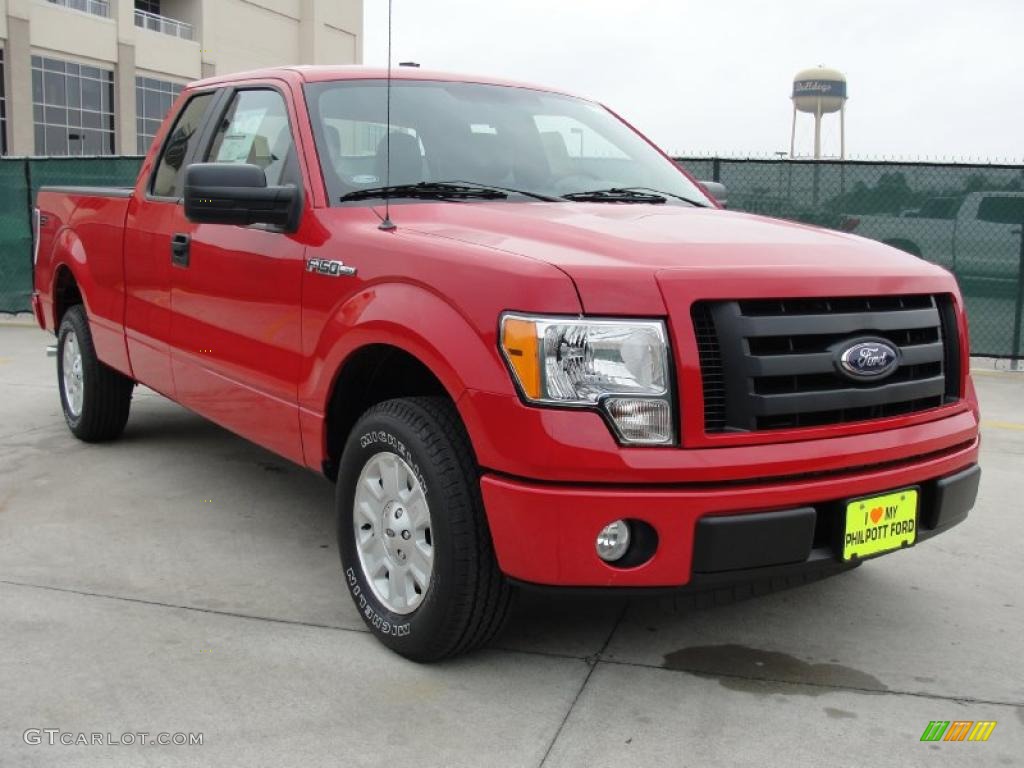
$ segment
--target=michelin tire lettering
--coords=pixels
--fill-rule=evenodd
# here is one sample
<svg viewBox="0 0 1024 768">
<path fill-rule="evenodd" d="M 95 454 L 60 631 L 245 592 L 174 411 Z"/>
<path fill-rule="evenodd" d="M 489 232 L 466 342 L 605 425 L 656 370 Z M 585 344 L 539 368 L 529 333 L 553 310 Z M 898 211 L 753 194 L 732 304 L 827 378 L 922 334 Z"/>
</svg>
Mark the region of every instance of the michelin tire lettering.
<svg viewBox="0 0 1024 768">
<path fill-rule="evenodd" d="M 364 594 L 359 584 L 355 573 L 352 567 L 347 567 L 346 572 L 346 577 L 351 592 L 358 604 L 360 610 L 376 630 L 384 634 L 396 637 L 404 637 L 409 635 L 411 631 L 411 626 L 408 622 L 401 624 L 393 624 L 376 612 Z"/>
<path fill-rule="evenodd" d="M 402 441 L 390 433 L 382 430 L 376 430 L 363 434 L 360 438 L 360 447 L 364 449 L 375 443 L 383 445 L 391 449 L 405 461 L 413 471 L 423 490 L 424 495 L 429 497 L 428 486 L 418 464 Z"/>
</svg>

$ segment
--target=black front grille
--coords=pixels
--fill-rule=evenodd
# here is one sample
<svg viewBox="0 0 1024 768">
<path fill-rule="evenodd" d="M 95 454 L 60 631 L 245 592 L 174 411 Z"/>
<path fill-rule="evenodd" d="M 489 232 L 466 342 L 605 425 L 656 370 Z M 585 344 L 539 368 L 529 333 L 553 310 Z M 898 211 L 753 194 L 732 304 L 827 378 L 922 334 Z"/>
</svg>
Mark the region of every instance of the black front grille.
<svg viewBox="0 0 1024 768">
<path fill-rule="evenodd" d="M 718 340 L 708 304 L 703 303 L 695 305 L 692 315 L 701 365 L 703 388 L 705 431 L 716 432 L 724 431 L 727 425 L 726 417 L 725 384 L 722 362 Z"/>
<path fill-rule="evenodd" d="M 702 371 L 706 432 L 752 431 L 816 426 L 882 418 L 938 407 L 959 397 L 959 337 L 950 296 L 910 295 L 860 298 L 743 300 L 698 302 L 693 306 L 692 315 Z M 900 350 L 902 360 L 896 372 L 880 381 L 854 381 L 839 372 L 836 362 L 838 351 L 860 337 L 883 339 Z"/>
</svg>

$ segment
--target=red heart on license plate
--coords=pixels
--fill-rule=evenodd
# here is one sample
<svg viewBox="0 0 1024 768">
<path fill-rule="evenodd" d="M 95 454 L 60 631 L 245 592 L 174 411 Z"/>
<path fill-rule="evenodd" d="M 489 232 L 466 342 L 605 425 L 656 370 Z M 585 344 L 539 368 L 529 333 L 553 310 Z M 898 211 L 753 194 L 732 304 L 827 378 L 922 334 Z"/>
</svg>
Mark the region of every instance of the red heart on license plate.
<svg viewBox="0 0 1024 768">
<path fill-rule="evenodd" d="M 881 518 L 883 514 L 883 510 L 880 506 L 871 510 L 869 514 L 872 522 L 877 524 Z"/>
</svg>

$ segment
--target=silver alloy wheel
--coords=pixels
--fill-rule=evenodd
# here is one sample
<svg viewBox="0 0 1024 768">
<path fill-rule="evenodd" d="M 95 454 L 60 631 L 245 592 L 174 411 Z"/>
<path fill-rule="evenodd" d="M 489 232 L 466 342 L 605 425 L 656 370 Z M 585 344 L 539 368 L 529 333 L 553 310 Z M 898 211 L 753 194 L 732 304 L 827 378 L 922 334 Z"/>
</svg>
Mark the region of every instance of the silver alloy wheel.
<svg viewBox="0 0 1024 768">
<path fill-rule="evenodd" d="M 81 414 L 84 392 L 84 383 L 83 362 L 80 347 L 75 333 L 72 329 L 65 336 L 63 345 L 62 366 L 62 381 L 66 405 L 72 417 L 76 418 Z"/>
<path fill-rule="evenodd" d="M 390 611 L 397 614 L 410 614 L 421 604 L 430 585 L 434 556 L 430 513 L 423 488 L 416 474 L 403 458 L 394 453 L 385 451 L 374 454 L 365 464 L 358 479 L 353 507 L 355 542 L 362 571 L 376 598 Z"/>
</svg>

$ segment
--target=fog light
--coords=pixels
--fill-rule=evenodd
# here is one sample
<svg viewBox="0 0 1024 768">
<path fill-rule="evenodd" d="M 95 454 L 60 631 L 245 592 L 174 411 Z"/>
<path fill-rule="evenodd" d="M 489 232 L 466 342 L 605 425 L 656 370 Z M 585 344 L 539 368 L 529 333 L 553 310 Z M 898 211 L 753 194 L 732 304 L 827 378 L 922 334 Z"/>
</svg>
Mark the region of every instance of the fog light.
<svg viewBox="0 0 1024 768">
<path fill-rule="evenodd" d="M 671 444 L 674 440 L 671 408 L 668 402 L 660 399 L 642 398 L 608 397 L 601 403 L 609 415 L 622 442 L 627 443 L 650 445 L 662 445 Z"/>
<path fill-rule="evenodd" d="M 629 547 L 631 537 L 629 524 L 623 520 L 616 520 L 603 528 L 598 535 L 596 541 L 596 550 L 599 557 L 607 562 L 613 562 L 622 558 L 626 553 Z"/>
</svg>

